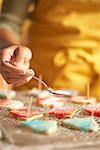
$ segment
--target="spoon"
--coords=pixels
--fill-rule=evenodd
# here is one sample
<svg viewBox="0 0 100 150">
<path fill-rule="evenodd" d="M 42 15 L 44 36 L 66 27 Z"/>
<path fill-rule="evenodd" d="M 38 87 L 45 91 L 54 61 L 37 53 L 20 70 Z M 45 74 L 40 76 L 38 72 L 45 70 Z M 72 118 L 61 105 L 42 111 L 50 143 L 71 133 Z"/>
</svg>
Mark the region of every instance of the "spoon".
<svg viewBox="0 0 100 150">
<path fill-rule="evenodd" d="M 44 81 L 40 79 L 36 76 L 33 76 L 34 79 L 40 82 L 45 86 L 46 90 L 52 94 L 62 96 L 69 96 L 70 95 L 71 96 L 73 91 L 69 90 L 71 91 L 66 90 L 68 91 L 64 90 L 55 90 L 47 86 L 47 85 Z M 7 63 L 11 63 L 13 65 L 11 62 L 7 61 L 5 62 Z M 31 75 L 28 71 L 27 75 Z"/>
<path fill-rule="evenodd" d="M 69 96 L 69 91 L 66 91 L 66 90 L 55 90 L 47 86 L 47 84 L 42 80 L 35 76 L 32 77 L 36 80 L 40 82 L 43 84 L 48 92 L 50 92 L 51 94 L 54 94 L 54 95 L 59 95 L 59 96 Z M 71 92 L 71 91 L 70 92 Z M 71 94 L 71 93 L 70 94 Z"/>
</svg>

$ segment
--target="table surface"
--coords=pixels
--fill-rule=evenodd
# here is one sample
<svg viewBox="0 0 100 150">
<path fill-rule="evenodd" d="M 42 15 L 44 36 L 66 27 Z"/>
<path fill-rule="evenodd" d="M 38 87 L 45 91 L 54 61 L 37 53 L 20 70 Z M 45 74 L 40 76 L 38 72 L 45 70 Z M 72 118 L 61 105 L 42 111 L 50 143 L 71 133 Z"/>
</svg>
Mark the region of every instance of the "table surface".
<svg viewBox="0 0 100 150">
<path fill-rule="evenodd" d="M 32 145 L 28 146 L 19 146 L 11 144 L 6 142 L 0 141 L 0 150 L 33 150 L 33 148 L 37 150 L 67 150 L 66 146 L 62 145 L 55 145 L 55 146 L 51 144 L 51 145 L 46 144 L 44 145 L 36 145 L 30 146 Z M 68 150 L 100 150 L 100 144 L 95 144 L 94 142 L 94 146 L 84 146 L 76 148 L 72 148 L 74 147 L 70 148 L 72 147 L 68 148 Z"/>
</svg>

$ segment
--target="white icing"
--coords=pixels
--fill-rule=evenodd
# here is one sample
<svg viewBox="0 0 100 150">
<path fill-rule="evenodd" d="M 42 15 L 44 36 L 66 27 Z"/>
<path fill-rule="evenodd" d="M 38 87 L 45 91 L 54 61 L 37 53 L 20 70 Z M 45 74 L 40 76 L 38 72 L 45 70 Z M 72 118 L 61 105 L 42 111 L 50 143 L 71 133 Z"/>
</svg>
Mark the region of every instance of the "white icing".
<svg viewBox="0 0 100 150">
<path fill-rule="evenodd" d="M 13 90 L 0 90 L 0 95 L 2 96 L 6 96 L 8 98 L 12 98 L 16 96 L 16 92 Z"/>
<path fill-rule="evenodd" d="M 38 90 L 40 89 L 34 88 L 28 92 L 28 95 L 37 95 L 42 91 Z"/>
<path fill-rule="evenodd" d="M 36 96 L 40 98 L 47 98 L 51 96 L 51 94 L 46 90 L 40 90 L 36 88 L 34 88 L 28 92 L 28 95 L 31 95 Z"/>
<path fill-rule="evenodd" d="M 11 103 L 9 107 L 11 109 L 22 109 L 24 106 L 23 102 L 15 100 L 11 100 Z"/>
<path fill-rule="evenodd" d="M 51 95 L 48 91 L 44 90 L 40 92 L 38 96 L 40 98 L 47 98 L 51 96 Z"/>
<path fill-rule="evenodd" d="M 77 95 L 78 93 L 78 91 L 65 89 L 57 90 L 51 89 L 55 94 L 67 96 Z"/>
<path fill-rule="evenodd" d="M 87 98 L 86 96 L 75 96 L 77 97 L 72 97 L 71 100 L 72 102 L 81 103 L 87 103 L 94 104 L 96 102 L 96 98 L 94 97 Z"/>
<path fill-rule="evenodd" d="M 64 104 L 64 98 L 56 97 L 52 97 L 48 98 L 40 102 L 40 104 L 42 104 L 44 106 L 50 106 L 54 107 L 63 106 Z"/>
</svg>

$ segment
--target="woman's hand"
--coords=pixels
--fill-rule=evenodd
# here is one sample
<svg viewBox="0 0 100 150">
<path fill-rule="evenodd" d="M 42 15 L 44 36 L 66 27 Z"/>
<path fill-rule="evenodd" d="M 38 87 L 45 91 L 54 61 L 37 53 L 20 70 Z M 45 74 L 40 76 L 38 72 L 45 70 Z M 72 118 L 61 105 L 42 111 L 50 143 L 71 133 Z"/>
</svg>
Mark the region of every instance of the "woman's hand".
<svg viewBox="0 0 100 150">
<path fill-rule="evenodd" d="M 31 50 L 28 48 L 23 46 L 19 46 L 15 45 L 16 46 L 11 46 L 7 48 L 1 50 L 0 55 L 0 72 L 8 84 L 11 84 L 17 86 L 22 85 L 30 81 L 34 75 L 35 74 L 33 70 L 28 68 L 30 67 L 30 62 L 32 55 Z"/>
</svg>

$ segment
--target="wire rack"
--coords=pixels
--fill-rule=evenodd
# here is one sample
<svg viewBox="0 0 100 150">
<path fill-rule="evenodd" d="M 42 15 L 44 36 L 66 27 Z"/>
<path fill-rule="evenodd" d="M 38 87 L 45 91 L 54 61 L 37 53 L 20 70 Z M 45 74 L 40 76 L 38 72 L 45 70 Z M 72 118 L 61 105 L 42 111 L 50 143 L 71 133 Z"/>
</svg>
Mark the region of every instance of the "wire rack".
<svg viewBox="0 0 100 150">
<path fill-rule="evenodd" d="M 99 125 L 99 129 L 98 132 L 94 133 L 95 132 L 85 132 L 77 130 L 73 130 L 68 128 L 62 127 L 61 124 L 62 120 L 59 120 L 55 118 L 49 116 L 47 112 L 50 110 L 39 107 L 35 106 L 31 108 L 34 109 L 38 109 L 40 112 L 45 114 L 44 117 L 40 118 L 43 120 L 57 120 L 58 124 L 58 128 L 57 132 L 51 135 L 48 135 L 36 134 L 32 132 L 28 129 L 24 127 L 23 128 L 19 126 L 19 122 L 16 119 L 12 118 L 9 117 L 9 111 L 6 109 L 1 109 L 0 112 L 0 127 L 3 133 L 3 136 L 8 139 L 11 143 L 18 144 L 51 144 L 51 143 L 55 145 L 58 144 L 66 145 L 67 148 L 69 144 L 70 145 L 75 147 L 75 145 L 79 146 L 80 144 L 83 145 L 88 143 L 91 145 L 95 143 L 99 143 L 100 145 L 100 118 L 96 117 L 95 118 Z M 83 117 L 88 116 L 88 114 L 84 112 L 83 108 L 85 105 L 74 104 L 70 103 L 66 103 L 66 105 L 73 106 L 79 110 L 75 113 L 74 117 Z M 28 103 L 29 97 L 24 96 L 19 94 L 17 98 L 18 99 L 23 100 L 26 105 L 28 105 Z"/>
</svg>

